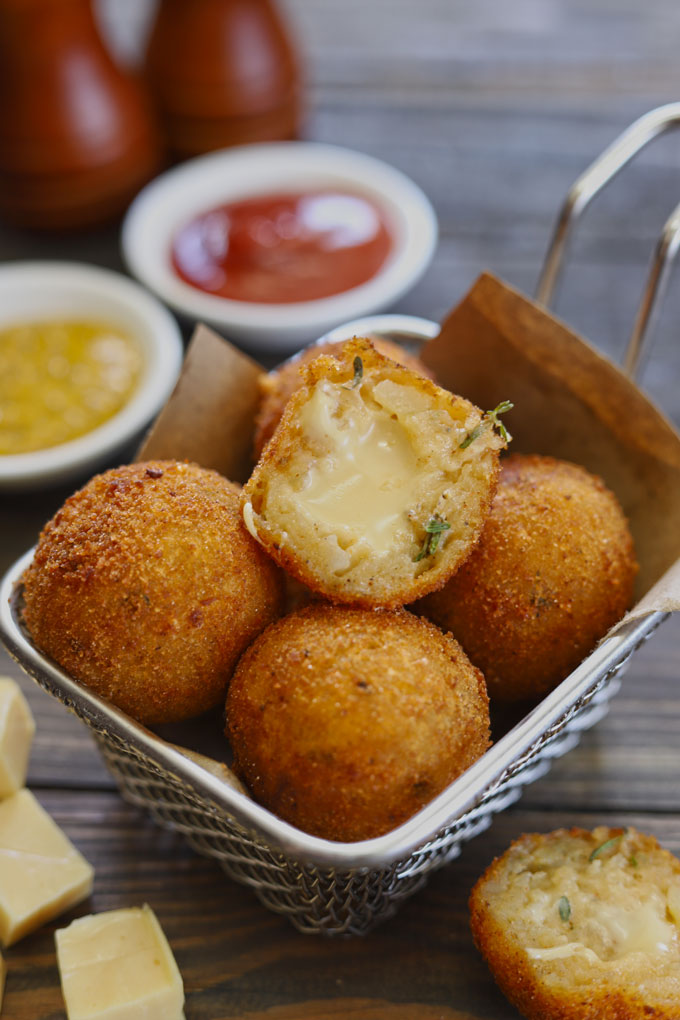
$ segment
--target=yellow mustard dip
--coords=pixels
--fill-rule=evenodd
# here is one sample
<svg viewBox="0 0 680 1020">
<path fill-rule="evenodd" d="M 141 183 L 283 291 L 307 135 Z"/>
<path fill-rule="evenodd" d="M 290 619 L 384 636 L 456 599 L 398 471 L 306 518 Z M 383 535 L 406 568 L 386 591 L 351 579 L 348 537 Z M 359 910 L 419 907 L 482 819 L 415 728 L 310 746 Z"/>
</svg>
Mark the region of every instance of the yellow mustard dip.
<svg viewBox="0 0 680 1020">
<path fill-rule="evenodd" d="M 71 440 L 92 430 L 108 420 L 126 404 L 136 387 L 142 369 L 142 355 L 135 341 L 116 327 L 101 323 L 86 321 L 54 321 L 24 324 L 0 330 L 0 455 L 19 454 L 48 448 Z"/>
</svg>

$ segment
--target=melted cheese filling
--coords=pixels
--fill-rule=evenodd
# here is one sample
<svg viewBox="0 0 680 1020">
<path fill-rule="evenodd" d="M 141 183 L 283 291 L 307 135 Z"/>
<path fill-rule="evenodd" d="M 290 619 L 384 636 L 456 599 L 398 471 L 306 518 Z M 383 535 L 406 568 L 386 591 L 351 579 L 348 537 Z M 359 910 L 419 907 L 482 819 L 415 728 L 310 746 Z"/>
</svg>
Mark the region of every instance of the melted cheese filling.
<svg viewBox="0 0 680 1020">
<path fill-rule="evenodd" d="M 668 910 L 672 920 L 680 928 L 680 886 L 675 885 L 668 888 L 667 897 Z"/>
<path fill-rule="evenodd" d="M 365 542 L 378 554 L 387 554 L 394 545 L 408 519 L 408 514 L 418 502 L 423 480 L 417 473 L 417 457 L 406 431 L 398 420 L 379 408 L 368 408 L 358 394 L 354 400 L 344 400 L 349 406 L 339 418 L 333 415 L 338 400 L 330 383 L 318 387 L 301 412 L 302 424 L 311 441 L 319 444 L 325 452 L 310 465 L 297 494 L 298 506 L 322 528 L 337 535 L 341 544 L 349 539 Z"/>
<path fill-rule="evenodd" d="M 526 949 L 527 954 L 532 960 L 548 961 L 568 958 L 577 954 L 581 954 L 592 962 L 597 963 L 601 962 L 597 954 L 580 942 L 576 941 L 557 946 L 542 949 L 530 947 Z"/>
<path fill-rule="evenodd" d="M 653 903 L 645 902 L 632 910 L 627 911 L 609 904 L 601 904 L 597 912 L 597 920 L 603 925 L 615 948 L 616 957 L 639 951 L 651 954 L 670 952 L 676 936 L 675 926 L 662 919 Z"/>
<path fill-rule="evenodd" d="M 572 910 L 574 925 L 572 933 L 581 935 L 581 939 L 575 939 L 564 944 L 547 948 L 526 947 L 527 954 L 534 960 L 550 960 L 566 958 L 579 954 L 593 962 L 619 959 L 633 952 L 642 952 L 654 956 L 671 952 L 678 943 L 678 932 L 674 924 L 663 919 L 660 913 L 665 912 L 665 903 L 645 902 L 631 909 L 627 909 L 602 901 L 588 906 L 587 917 L 579 921 L 577 908 Z M 553 902 L 551 909 L 557 909 Z"/>
</svg>

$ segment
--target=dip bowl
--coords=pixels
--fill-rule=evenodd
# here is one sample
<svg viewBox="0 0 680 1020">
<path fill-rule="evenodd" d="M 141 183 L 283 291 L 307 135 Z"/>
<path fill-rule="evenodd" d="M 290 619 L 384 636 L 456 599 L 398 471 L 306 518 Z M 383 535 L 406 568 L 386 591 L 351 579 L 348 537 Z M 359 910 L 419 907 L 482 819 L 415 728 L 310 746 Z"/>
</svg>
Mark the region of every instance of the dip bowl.
<svg viewBox="0 0 680 1020">
<path fill-rule="evenodd" d="M 200 321 L 210 325 L 241 346 L 251 350 L 290 353 L 345 321 L 390 307 L 418 281 L 431 261 L 437 241 L 437 221 L 431 204 L 420 188 L 400 171 L 368 155 L 332 145 L 309 142 L 282 142 L 236 147 L 193 159 L 163 174 L 141 191 L 130 207 L 122 228 L 122 252 L 132 274 L 179 314 L 194 322 Z M 331 296 L 313 300 L 274 304 L 232 300 L 208 293 L 183 281 L 172 265 L 171 248 L 176 232 L 196 217 L 222 204 L 263 196 L 332 190 L 359 195 L 375 205 L 385 218 L 392 240 L 391 250 L 378 273 L 364 283 Z"/>
<path fill-rule="evenodd" d="M 83 264 L 63 262 L 15 262 L 0 266 L 0 330 L 14 326 L 59 320 L 102 322 L 119 329 L 135 340 L 142 357 L 141 376 L 130 397 L 121 409 L 101 425 L 68 442 L 26 453 L 0 455 L 0 491 L 21 491 L 46 487 L 83 477 L 138 437 L 165 402 L 173 388 L 181 367 L 183 351 L 180 331 L 172 315 L 153 297 L 132 281 L 117 273 Z"/>
</svg>

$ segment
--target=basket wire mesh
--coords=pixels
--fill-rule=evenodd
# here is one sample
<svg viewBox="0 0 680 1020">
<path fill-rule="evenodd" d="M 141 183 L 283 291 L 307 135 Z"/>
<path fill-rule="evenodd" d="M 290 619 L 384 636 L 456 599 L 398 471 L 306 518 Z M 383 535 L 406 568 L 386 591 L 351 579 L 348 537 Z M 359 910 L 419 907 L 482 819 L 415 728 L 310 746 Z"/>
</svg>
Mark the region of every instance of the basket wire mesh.
<svg viewBox="0 0 680 1020">
<path fill-rule="evenodd" d="M 104 761 L 125 799 L 149 812 L 158 824 L 182 834 L 198 853 L 216 859 L 230 878 L 252 888 L 266 908 L 286 916 L 301 933 L 362 934 L 394 913 L 400 902 L 420 889 L 431 872 L 458 857 L 463 843 L 489 827 L 494 814 L 515 802 L 525 785 L 547 772 L 552 760 L 576 745 L 582 732 L 601 718 L 621 683 L 619 678 L 634 650 L 648 638 L 665 615 L 656 611 L 620 629 L 614 637 L 607 638 L 567 680 L 427 808 L 389 835 L 359 844 L 331 844 L 292 829 L 234 789 L 223 785 L 173 748 L 76 683 L 36 649 L 21 622 L 19 579 L 31 556 L 29 552 L 7 573 L 0 591 L 0 633 L 10 653 L 35 680 L 90 727 Z M 573 222 L 593 197 L 646 142 L 680 121 L 680 104 L 669 104 L 635 122 L 576 182 L 562 208 L 539 286 L 538 299 L 546 304 L 552 296 Z M 680 213 L 677 209 L 664 228 L 626 360 L 631 375 L 640 359 L 651 321 L 680 238 Z M 376 316 L 343 326 L 346 336 L 357 330 L 408 341 L 427 338 L 436 332 L 436 324 L 406 316 Z"/>
<path fill-rule="evenodd" d="M 633 651 L 648 638 L 665 614 L 655 612 L 623 630 L 616 638 L 607 640 L 562 686 L 566 692 L 554 692 L 522 723 L 498 742 L 473 768 L 451 786 L 435 819 L 412 820 L 415 827 L 404 839 L 398 832 L 363 844 L 327 844 L 296 830 L 292 846 L 286 825 L 272 816 L 267 832 L 256 815 L 263 810 L 242 794 L 218 784 L 163 741 L 72 680 L 34 647 L 21 622 L 20 590 L 15 586 L 31 555 L 23 557 L 7 575 L 0 591 L 0 632 L 11 654 L 36 681 L 89 726 L 105 763 L 125 800 L 147 811 L 158 824 L 181 834 L 198 853 L 217 860 L 230 878 L 251 888 L 269 910 L 285 915 L 300 932 L 339 935 L 362 934 L 393 914 L 401 902 L 421 888 L 431 872 L 458 857 L 463 843 L 489 827 L 493 816 L 519 798 L 523 786 L 546 773 L 552 760 L 576 745 L 582 732 L 602 717 Z M 362 855 L 359 848 L 374 846 Z"/>
</svg>

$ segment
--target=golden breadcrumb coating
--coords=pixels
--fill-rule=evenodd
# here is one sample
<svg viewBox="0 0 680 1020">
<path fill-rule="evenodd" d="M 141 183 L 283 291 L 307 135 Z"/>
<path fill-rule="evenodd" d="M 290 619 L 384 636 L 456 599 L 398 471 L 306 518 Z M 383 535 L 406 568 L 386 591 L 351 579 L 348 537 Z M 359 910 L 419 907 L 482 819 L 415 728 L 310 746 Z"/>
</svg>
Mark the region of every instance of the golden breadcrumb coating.
<svg viewBox="0 0 680 1020">
<path fill-rule="evenodd" d="M 542 696 L 564 679 L 630 607 L 637 568 L 632 540 L 625 516 L 614 494 L 598 478 L 579 466 L 549 457 L 514 454 L 502 461 L 498 488 L 479 543 L 468 560 L 442 590 L 426 598 L 417 608 L 435 622 L 455 635 L 475 664 L 484 672 L 492 701 L 509 702 Z"/>
<path fill-rule="evenodd" d="M 192 717 L 222 703 L 232 671 L 242 651 L 258 633 L 281 613 L 284 582 L 279 571 L 242 526 L 238 503 L 239 488 L 216 473 L 191 464 L 161 461 L 124 466 L 97 476 L 71 498 L 44 528 L 33 561 L 24 574 L 24 619 L 37 645 L 72 675 L 140 721 L 150 725 Z"/>
<path fill-rule="evenodd" d="M 342 350 L 346 341 L 337 341 L 314 344 L 304 349 L 277 369 L 261 377 L 260 385 L 261 393 L 261 401 L 255 423 L 254 450 L 256 461 L 260 457 L 262 450 L 273 434 L 280 420 L 286 405 L 292 394 L 303 384 L 301 369 L 322 354 L 333 356 Z M 370 340 L 378 351 L 395 362 L 429 378 L 433 378 L 432 373 L 416 356 L 408 353 L 401 345 L 383 338 L 375 337 Z"/>
<path fill-rule="evenodd" d="M 601 826 L 590 832 L 582 829 L 558 830 L 546 835 L 524 835 L 487 869 L 472 891 L 470 903 L 472 934 L 503 993 L 530 1020 L 676 1020 L 680 1014 L 680 862 L 654 839 L 635 830 Z"/>
<path fill-rule="evenodd" d="M 401 824 L 438 794 L 489 747 L 488 701 L 483 678 L 451 637 L 405 611 L 369 610 L 316 603 L 286 616 L 267 629 L 244 654 L 230 684 L 226 705 L 227 732 L 234 754 L 234 768 L 261 804 L 302 830 L 332 840 L 349 842 L 380 835 Z"/>
<path fill-rule="evenodd" d="M 245 525 L 277 562 L 304 584 L 331 600 L 368 606 L 396 607 L 442 585 L 465 559 L 479 537 L 496 484 L 499 451 L 505 444 L 488 417 L 472 404 L 380 355 L 367 340 L 354 338 L 335 357 L 321 356 L 303 369 L 303 384 L 292 396 L 276 432 L 241 494 Z"/>
</svg>

